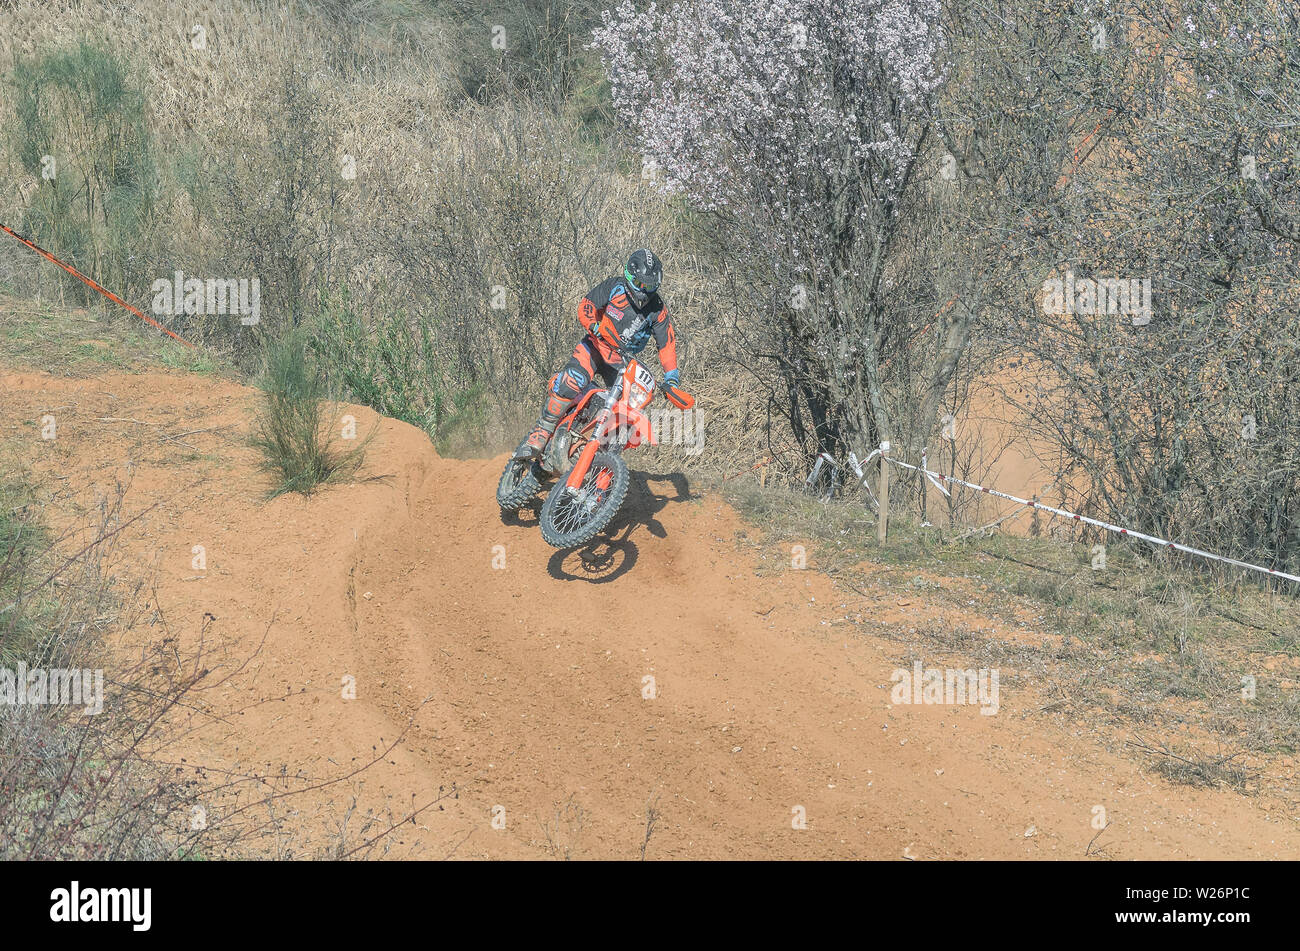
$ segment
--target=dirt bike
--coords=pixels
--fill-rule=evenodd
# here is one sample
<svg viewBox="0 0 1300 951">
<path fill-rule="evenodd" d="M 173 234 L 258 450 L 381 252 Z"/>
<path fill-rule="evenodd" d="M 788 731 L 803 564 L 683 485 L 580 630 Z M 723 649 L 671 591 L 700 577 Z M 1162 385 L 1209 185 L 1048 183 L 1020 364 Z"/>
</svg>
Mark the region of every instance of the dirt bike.
<svg viewBox="0 0 1300 951">
<path fill-rule="evenodd" d="M 590 541 L 609 524 L 623 504 L 631 478 L 621 451 L 644 443 L 657 444 L 644 411 L 657 391 L 655 376 L 624 350 L 618 350 L 622 362 L 612 385 L 605 389 L 587 388 L 560 421 L 538 460 L 509 459 L 498 486 L 497 499 L 503 511 L 515 511 L 533 498 L 547 479 L 568 471 L 547 493 L 538 519 L 544 541 L 556 548 L 578 547 Z M 667 399 L 680 410 L 693 407 L 694 397 L 670 383 L 662 387 Z"/>
</svg>

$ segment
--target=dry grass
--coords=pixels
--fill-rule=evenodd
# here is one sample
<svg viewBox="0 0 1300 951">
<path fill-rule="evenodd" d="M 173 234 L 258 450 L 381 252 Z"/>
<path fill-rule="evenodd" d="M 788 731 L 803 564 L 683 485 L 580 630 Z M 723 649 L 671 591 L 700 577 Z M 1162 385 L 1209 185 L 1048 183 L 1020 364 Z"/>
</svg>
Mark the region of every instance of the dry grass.
<svg viewBox="0 0 1300 951">
<path fill-rule="evenodd" d="M 432 96 L 441 103 L 441 89 L 423 72 L 438 55 L 433 47 L 436 37 L 421 36 L 417 31 L 399 37 L 396 32 L 343 29 L 311 4 L 288 0 L 273 4 L 239 0 L 152 0 L 147 4 L 101 0 L 83 3 L 66 0 L 15 0 L 0 11 L 0 63 L 10 64 L 16 54 L 28 55 L 89 39 L 130 54 L 145 71 L 155 129 L 166 138 L 203 139 L 225 128 L 255 128 L 265 121 L 266 106 L 275 92 L 276 72 L 267 65 L 291 59 L 326 64 L 346 50 L 366 73 L 338 92 L 340 103 L 352 107 L 354 124 L 342 128 L 343 133 L 389 128 L 388 124 L 364 125 L 382 103 L 383 118 L 408 129 L 410 115 L 427 107 Z M 194 49 L 193 28 L 203 28 L 204 49 Z"/>
<path fill-rule="evenodd" d="M 316 292 L 346 285 L 364 308 L 407 311 L 413 321 L 443 321 L 445 307 L 428 297 L 464 298 L 463 312 L 490 338 L 488 353 L 509 353 L 511 335 L 524 332 L 547 365 L 524 368 L 517 393 L 498 392 L 512 383 L 501 368 L 492 382 L 501 422 L 480 440 L 458 439 L 454 452 L 494 451 L 518 438 L 503 431 L 534 414 L 544 379 L 563 361 L 579 334 L 574 314 L 579 297 L 638 243 L 651 243 L 668 262 L 669 300 L 680 335 L 682 364 L 708 418 L 708 453 L 680 459 L 686 465 L 723 471 L 751 464 L 769 451 L 765 393 L 753 382 L 715 376 L 720 363 L 712 348 L 691 343 L 706 334 L 716 308 L 707 264 L 691 252 L 686 223 L 636 170 L 617 166 L 613 151 L 593 141 L 583 122 L 518 97 L 485 106 L 466 100 L 450 78 L 465 49 L 453 49 L 440 20 L 395 4 L 322 5 L 228 0 L 200 3 L 17 0 L 0 10 L 0 70 L 19 57 L 66 47 L 85 39 L 127 55 L 143 82 L 151 131 L 160 150 L 165 223 L 159 245 L 138 248 L 146 278 L 180 269 L 189 274 L 268 277 L 266 262 L 279 266 L 286 248 L 302 251 L 303 288 L 292 304 L 310 314 Z M 452 286 L 420 287 L 421 259 L 401 260 L 403 237 L 446 218 L 450 209 L 462 214 L 463 244 L 486 285 L 524 279 L 511 257 L 513 224 L 575 247 L 568 260 L 559 260 L 546 288 L 556 312 L 539 322 L 536 315 L 499 314 L 481 307 L 489 288 L 462 276 Z M 326 218 L 299 221 L 301 236 L 256 235 L 272 226 L 266 196 L 286 159 L 270 150 L 267 136 L 285 122 L 285 70 L 298 65 L 323 136 L 302 146 L 338 175 L 320 201 Z M 62 296 L 68 281 L 15 242 L 0 242 L 0 286 Z M 547 220 L 512 222 L 520 199 L 552 190 L 552 181 L 596 204 L 576 216 L 586 224 L 571 236 L 551 234 L 564 224 L 557 208 Z M 38 182 L 0 148 L 0 166 L 13 186 L 0 192 L 0 221 L 15 222 Z M 196 323 L 190 334 L 218 352 L 246 345 Z M 502 142 L 515 124 L 552 138 L 504 152 Z M 777 419 L 771 437 L 783 456 L 794 455 Z M 262 329 L 275 334 L 287 301 L 265 316 Z M 10 127 L 13 103 L 0 98 L 0 126 Z M 195 185 L 194 174 L 227 184 L 215 190 Z M 193 26 L 203 27 L 204 49 L 193 48 Z M 239 362 L 250 373 L 261 363 L 250 357 Z M 347 159 L 355 164 L 355 178 L 342 177 Z M 449 350 L 446 361 L 454 377 L 458 356 Z M 148 285 L 120 292 L 143 298 Z M 526 149 L 542 147 L 540 163 Z"/>
</svg>

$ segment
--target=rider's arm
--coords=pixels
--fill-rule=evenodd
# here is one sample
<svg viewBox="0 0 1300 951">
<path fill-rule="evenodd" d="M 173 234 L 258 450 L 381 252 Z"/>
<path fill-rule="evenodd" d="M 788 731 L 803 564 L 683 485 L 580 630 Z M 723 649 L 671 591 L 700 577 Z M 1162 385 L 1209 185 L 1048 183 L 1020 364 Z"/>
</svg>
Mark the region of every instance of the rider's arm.
<svg viewBox="0 0 1300 951">
<path fill-rule="evenodd" d="M 585 332 L 590 332 L 593 324 L 596 324 L 600 318 L 600 314 L 596 304 L 591 300 L 590 296 L 584 296 L 580 302 L 578 308 L 578 319 L 580 324 Z"/>
<path fill-rule="evenodd" d="M 589 290 L 578 305 L 578 320 L 584 331 L 591 334 L 593 324 L 599 324 L 605 316 L 605 309 L 611 302 L 610 296 L 615 283 L 612 279 L 606 279 Z"/>
<path fill-rule="evenodd" d="M 676 336 L 675 329 L 665 304 L 660 311 L 652 326 L 660 363 L 665 372 L 677 370 Z"/>
</svg>

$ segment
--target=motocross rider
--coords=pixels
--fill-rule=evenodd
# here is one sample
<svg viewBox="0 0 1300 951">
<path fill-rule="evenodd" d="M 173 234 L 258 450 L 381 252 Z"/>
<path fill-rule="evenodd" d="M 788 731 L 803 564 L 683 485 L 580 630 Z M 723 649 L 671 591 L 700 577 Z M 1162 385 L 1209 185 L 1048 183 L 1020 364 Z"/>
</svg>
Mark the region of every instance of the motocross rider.
<svg viewBox="0 0 1300 951">
<path fill-rule="evenodd" d="M 680 384 L 676 351 L 676 334 L 665 303 L 659 293 L 662 276 L 662 263 L 654 253 L 645 248 L 633 251 L 621 275 L 608 278 L 591 289 L 582 299 L 578 308 L 578 319 L 585 333 L 564 368 L 555 376 L 535 426 L 515 452 L 516 459 L 538 458 L 570 406 L 598 377 L 605 387 L 611 385 L 624 360 L 621 353 L 639 354 L 653 334 L 657 346 L 659 361 L 665 372 L 663 385 L 671 400 Z"/>
</svg>

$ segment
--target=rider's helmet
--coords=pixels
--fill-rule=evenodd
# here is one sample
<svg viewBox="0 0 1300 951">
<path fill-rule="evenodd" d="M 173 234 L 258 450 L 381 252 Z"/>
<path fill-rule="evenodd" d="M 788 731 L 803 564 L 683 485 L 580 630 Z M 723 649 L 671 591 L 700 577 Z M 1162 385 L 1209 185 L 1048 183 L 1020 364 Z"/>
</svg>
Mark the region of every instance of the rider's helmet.
<svg viewBox="0 0 1300 951">
<path fill-rule="evenodd" d="M 659 289 L 662 278 L 662 262 L 648 249 L 643 248 L 633 252 L 625 266 L 624 277 L 628 287 L 628 293 L 638 307 L 644 306 L 650 295 Z"/>
</svg>

